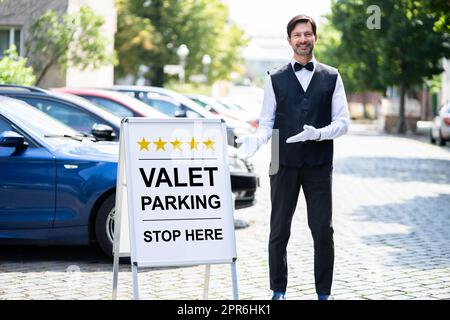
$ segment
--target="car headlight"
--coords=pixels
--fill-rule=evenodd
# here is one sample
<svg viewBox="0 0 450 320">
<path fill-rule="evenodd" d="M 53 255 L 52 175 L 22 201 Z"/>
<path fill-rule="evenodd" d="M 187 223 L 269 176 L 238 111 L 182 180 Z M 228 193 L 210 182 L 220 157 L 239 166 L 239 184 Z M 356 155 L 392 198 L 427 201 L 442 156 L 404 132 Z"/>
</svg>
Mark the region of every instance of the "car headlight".
<svg viewBox="0 0 450 320">
<path fill-rule="evenodd" d="M 244 161 L 237 156 L 237 151 L 236 153 L 235 148 L 229 147 L 228 148 L 228 154 L 229 170 L 235 172 L 239 171 L 242 172 L 248 172 L 247 166 L 246 165 Z"/>
</svg>

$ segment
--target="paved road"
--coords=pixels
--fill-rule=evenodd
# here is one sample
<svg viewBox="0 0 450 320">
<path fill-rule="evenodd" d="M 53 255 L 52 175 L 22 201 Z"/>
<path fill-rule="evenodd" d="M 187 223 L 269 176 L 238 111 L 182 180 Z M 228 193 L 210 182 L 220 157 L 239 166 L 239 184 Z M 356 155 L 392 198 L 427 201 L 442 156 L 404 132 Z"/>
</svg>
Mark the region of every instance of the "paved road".
<svg viewBox="0 0 450 320">
<path fill-rule="evenodd" d="M 450 148 L 433 146 L 419 138 L 381 135 L 365 127 L 354 125 L 350 134 L 337 140 L 335 144 L 334 182 L 334 197 L 333 201 L 336 255 L 333 294 L 335 299 L 450 299 Z M 1 247 L 0 268 L 0 299 L 107 299 L 111 298 L 112 264 L 103 258 L 95 248 L 83 248 Z M 255 206 L 237 211 L 235 217 L 248 223 L 249 227 L 236 230 L 238 254 L 238 280 L 241 299 L 266 299 L 270 297 L 268 275 L 267 248 L 269 213 L 270 207 L 268 181 L 268 146 L 264 146 L 256 155 L 254 161 L 261 178 L 261 187 L 257 194 L 258 201 Z M 291 239 L 288 248 L 289 279 L 287 299 L 314 299 L 314 292 L 312 239 L 307 226 L 304 200 L 301 194 L 293 223 Z M 186 268 L 146 269 L 139 273 L 141 299 L 201 299 L 203 292 L 204 265 Z M 210 299 L 232 299 L 230 266 L 214 264 L 211 268 Z M 122 265 L 119 280 L 119 298 L 128 299 L 132 298 L 132 283 L 129 265 Z"/>
</svg>

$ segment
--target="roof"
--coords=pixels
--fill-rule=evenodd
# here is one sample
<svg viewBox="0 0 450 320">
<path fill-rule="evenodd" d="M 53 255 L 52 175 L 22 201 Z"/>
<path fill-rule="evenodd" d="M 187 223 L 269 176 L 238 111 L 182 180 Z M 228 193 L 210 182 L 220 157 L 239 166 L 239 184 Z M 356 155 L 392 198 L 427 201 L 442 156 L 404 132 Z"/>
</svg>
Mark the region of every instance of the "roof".
<svg viewBox="0 0 450 320">
<path fill-rule="evenodd" d="M 52 88 L 51 90 L 55 92 L 61 92 L 73 94 L 80 96 L 88 96 L 101 98 L 113 101 L 135 112 L 141 116 L 156 118 L 167 118 L 166 115 L 156 110 L 150 106 L 134 98 L 121 93 L 116 92 L 108 90 L 97 89 L 89 88 Z"/>
</svg>

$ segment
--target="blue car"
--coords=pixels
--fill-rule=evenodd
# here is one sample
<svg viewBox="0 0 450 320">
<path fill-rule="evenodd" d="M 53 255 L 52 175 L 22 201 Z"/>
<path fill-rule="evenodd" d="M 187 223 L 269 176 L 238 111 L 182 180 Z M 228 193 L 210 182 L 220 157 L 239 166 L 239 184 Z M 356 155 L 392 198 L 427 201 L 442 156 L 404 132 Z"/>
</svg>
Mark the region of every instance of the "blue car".
<svg viewBox="0 0 450 320">
<path fill-rule="evenodd" d="M 112 244 L 114 221 L 116 180 L 118 156 L 118 146 L 117 142 L 98 141 L 84 136 L 40 111 L 18 100 L 0 96 L 0 242 L 14 243 L 86 245 L 96 241 L 108 256 L 112 256 Z"/>
</svg>

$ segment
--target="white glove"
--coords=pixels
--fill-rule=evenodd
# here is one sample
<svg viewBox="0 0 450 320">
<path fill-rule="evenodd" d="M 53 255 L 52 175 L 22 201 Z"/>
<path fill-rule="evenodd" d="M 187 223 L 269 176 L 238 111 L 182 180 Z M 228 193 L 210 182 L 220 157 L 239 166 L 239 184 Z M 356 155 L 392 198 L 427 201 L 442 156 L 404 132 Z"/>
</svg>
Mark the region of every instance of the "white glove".
<svg viewBox="0 0 450 320">
<path fill-rule="evenodd" d="M 241 143 L 241 145 L 238 149 L 238 153 L 237 154 L 239 158 L 245 159 L 249 158 L 254 155 L 259 148 L 263 142 L 262 138 L 256 135 L 248 135 L 235 139 L 236 143 Z"/>
<path fill-rule="evenodd" d="M 314 127 L 308 125 L 304 125 L 303 129 L 304 129 L 302 132 L 296 135 L 289 137 L 286 141 L 286 143 L 305 142 L 303 141 L 312 140 L 316 140 L 320 139 L 321 135 L 320 131 Z"/>
</svg>

